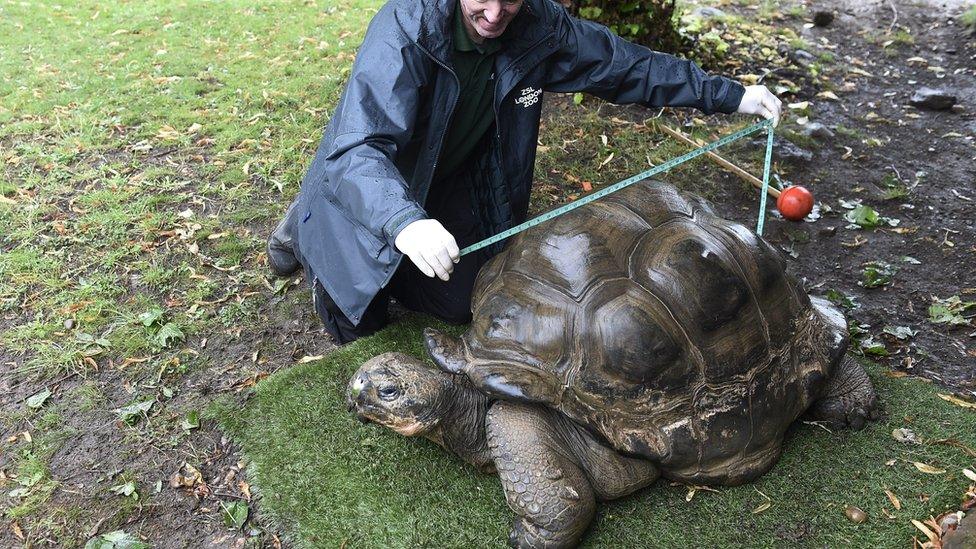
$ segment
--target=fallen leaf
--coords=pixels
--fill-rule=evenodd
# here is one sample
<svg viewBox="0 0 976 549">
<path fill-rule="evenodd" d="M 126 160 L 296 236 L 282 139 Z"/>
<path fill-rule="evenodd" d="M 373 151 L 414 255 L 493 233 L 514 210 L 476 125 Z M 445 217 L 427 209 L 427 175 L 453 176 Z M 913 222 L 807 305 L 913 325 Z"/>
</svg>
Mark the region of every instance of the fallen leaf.
<svg viewBox="0 0 976 549">
<path fill-rule="evenodd" d="M 582 184 L 582 188 L 584 192 L 591 192 L 593 188 L 592 189 L 592 185 L 590 181 L 583 181 Z"/>
<path fill-rule="evenodd" d="M 165 125 L 161 127 L 156 135 L 157 138 L 164 140 L 176 140 L 180 138 L 180 134 L 175 128 Z"/>
<path fill-rule="evenodd" d="M 955 439 L 940 439 L 928 441 L 932 444 L 937 444 L 951 446 L 958 449 L 968 456 L 976 458 L 976 449 L 971 448 L 962 443 Z"/>
<path fill-rule="evenodd" d="M 912 518 L 911 523 L 918 529 L 930 540 L 934 543 L 939 537 L 921 522 Z"/>
<path fill-rule="evenodd" d="M 767 510 L 771 507 L 771 502 L 767 501 L 760 505 L 754 509 L 752 511 L 753 514 L 758 514 L 763 512 Z"/>
<path fill-rule="evenodd" d="M 969 479 L 974 482 L 976 482 L 976 472 L 973 471 L 969 469 L 963 469 L 963 474 Z"/>
<path fill-rule="evenodd" d="M 922 442 L 919 438 L 911 429 L 905 428 L 899 428 L 892 431 L 892 437 L 899 442 L 915 444 L 919 444 Z"/>
<path fill-rule="evenodd" d="M 952 395 L 944 394 L 939 393 L 937 396 L 946 401 L 961 407 L 976 410 L 976 403 L 966 401 Z"/>
<path fill-rule="evenodd" d="M 26 403 L 28 408 L 32 409 L 36 409 L 41 407 L 48 399 L 52 394 L 49 389 L 45 388 L 45 389 L 35 394 L 27 399 Z"/>
<path fill-rule="evenodd" d="M 248 518 L 249 510 L 247 503 L 242 501 L 235 501 L 227 505 L 220 501 L 224 514 L 224 523 L 228 528 L 232 528 L 236 530 L 242 527 Z"/>
<path fill-rule="evenodd" d="M 302 357 L 302 358 L 298 360 L 298 364 L 304 364 L 320 360 L 324 358 L 324 355 L 307 355 Z"/>
<path fill-rule="evenodd" d="M 915 467 L 922 473 L 937 475 L 946 473 L 946 470 L 938 468 L 928 464 L 920 462 L 912 462 Z"/>
<path fill-rule="evenodd" d="M 817 94 L 816 97 L 837 101 L 839 101 L 839 97 L 834 93 L 830 91 L 824 91 Z"/>
<path fill-rule="evenodd" d="M 10 526 L 13 534 L 19 539 L 23 541 L 25 538 L 22 529 L 16 521 L 13 521 Z"/>
<path fill-rule="evenodd" d="M 895 494 L 891 491 L 886 489 L 884 491 L 887 496 L 889 500 L 897 511 L 901 509 L 901 505 L 900 501 Z"/>
</svg>

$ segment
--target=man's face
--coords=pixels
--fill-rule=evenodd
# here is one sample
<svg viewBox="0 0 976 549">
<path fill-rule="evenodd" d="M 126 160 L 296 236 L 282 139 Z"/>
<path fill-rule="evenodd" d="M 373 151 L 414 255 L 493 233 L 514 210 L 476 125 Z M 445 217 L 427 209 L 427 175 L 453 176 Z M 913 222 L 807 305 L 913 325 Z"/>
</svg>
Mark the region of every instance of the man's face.
<svg viewBox="0 0 976 549">
<path fill-rule="evenodd" d="M 473 41 L 480 43 L 487 39 L 493 39 L 501 36 L 509 24 L 514 18 L 522 6 L 524 0 L 460 0 L 465 26 Z"/>
</svg>

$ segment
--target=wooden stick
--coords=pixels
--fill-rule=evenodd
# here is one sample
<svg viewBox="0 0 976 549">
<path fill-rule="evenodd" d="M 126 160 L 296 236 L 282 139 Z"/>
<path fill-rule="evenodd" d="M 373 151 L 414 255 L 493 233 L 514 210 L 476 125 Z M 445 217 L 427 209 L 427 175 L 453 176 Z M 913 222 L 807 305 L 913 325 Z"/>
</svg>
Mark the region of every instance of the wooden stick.
<svg viewBox="0 0 976 549">
<path fill-rule="evenodd" d="M 744 180 L 750 183 L 758 189 L 762 189 L 762 181 L 741 168 L 713 152 L 709 152 L 705 154 L 716 163 L 729 170 Z M 679 140 L 687 144 L 697 148 L 705 145 L 680 131 L 669 127 L 665 124 L 661 123 L 653 125 L 666 133 Z M 780 195 L 780 191 L 770 186 L 767 193 L 777 199 Z"/>
</svg>

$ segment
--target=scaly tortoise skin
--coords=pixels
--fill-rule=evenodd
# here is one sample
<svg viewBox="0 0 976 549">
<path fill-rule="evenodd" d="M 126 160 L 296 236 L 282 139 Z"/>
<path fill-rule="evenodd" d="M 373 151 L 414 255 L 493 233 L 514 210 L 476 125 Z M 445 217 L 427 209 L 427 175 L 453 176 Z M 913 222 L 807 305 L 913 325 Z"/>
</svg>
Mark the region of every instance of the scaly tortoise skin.
<svg viewBox="0 0 976 549">
<path fill-rule="evenodd" d="M 655 181 L 634 185 L 520 234 L 479 272 L 472 298 L 473 322 L 459 340 L 433 330 L 425 332 L 427 347 L 442 371 L 453 374 L 437 399 L 418 398 L 440 374 L 403 355 L 378 357 L 364 366 L 350 384 L 350 406 L 363 418 L 393 427 L 403 434 L 423 434 L 481 468 L 498 470 L 510 506 L 517 514 L 510 542 L 524 547 L 562 547 L 576 544 L 593 516 L 592 500 L 620 497 L 652 482 L 659 476 L 697 484 L 739 484 L 764 473 L 777 461 L 786 428 L 807 410 L 835 426 L 862 427 L 877 403 L 869 380 L 859 365 L 847 356 L 847 326 L 842 314 L 826 300 L 809 297 L 787 271 L 781 254 L 742 225 L 719 218 L 705 201 Z M 369 390 L 415 378 L 410 388 L 399 385 L 395 406 Z"/>
</svg>

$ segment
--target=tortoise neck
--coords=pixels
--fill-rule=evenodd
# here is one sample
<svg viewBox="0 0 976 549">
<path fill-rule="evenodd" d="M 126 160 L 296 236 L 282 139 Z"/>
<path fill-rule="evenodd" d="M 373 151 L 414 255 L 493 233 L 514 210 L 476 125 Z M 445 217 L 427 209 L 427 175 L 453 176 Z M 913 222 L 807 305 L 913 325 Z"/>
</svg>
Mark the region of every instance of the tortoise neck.
<svg viewBox="0 0 976 549">
<path fill-rule="evenodd" d="M 465 461 L 481 469 L 491 468 L 493 463 L 487 444 L 486 427 L 485 423 L 489 402 L 486 396 L 475 389 L 463 375 L 443 374 L 451 378 L 447 384 L 446 399 L 438 426 L 426 435 L 432 440 L 457 455 Z"/>
</svg>

